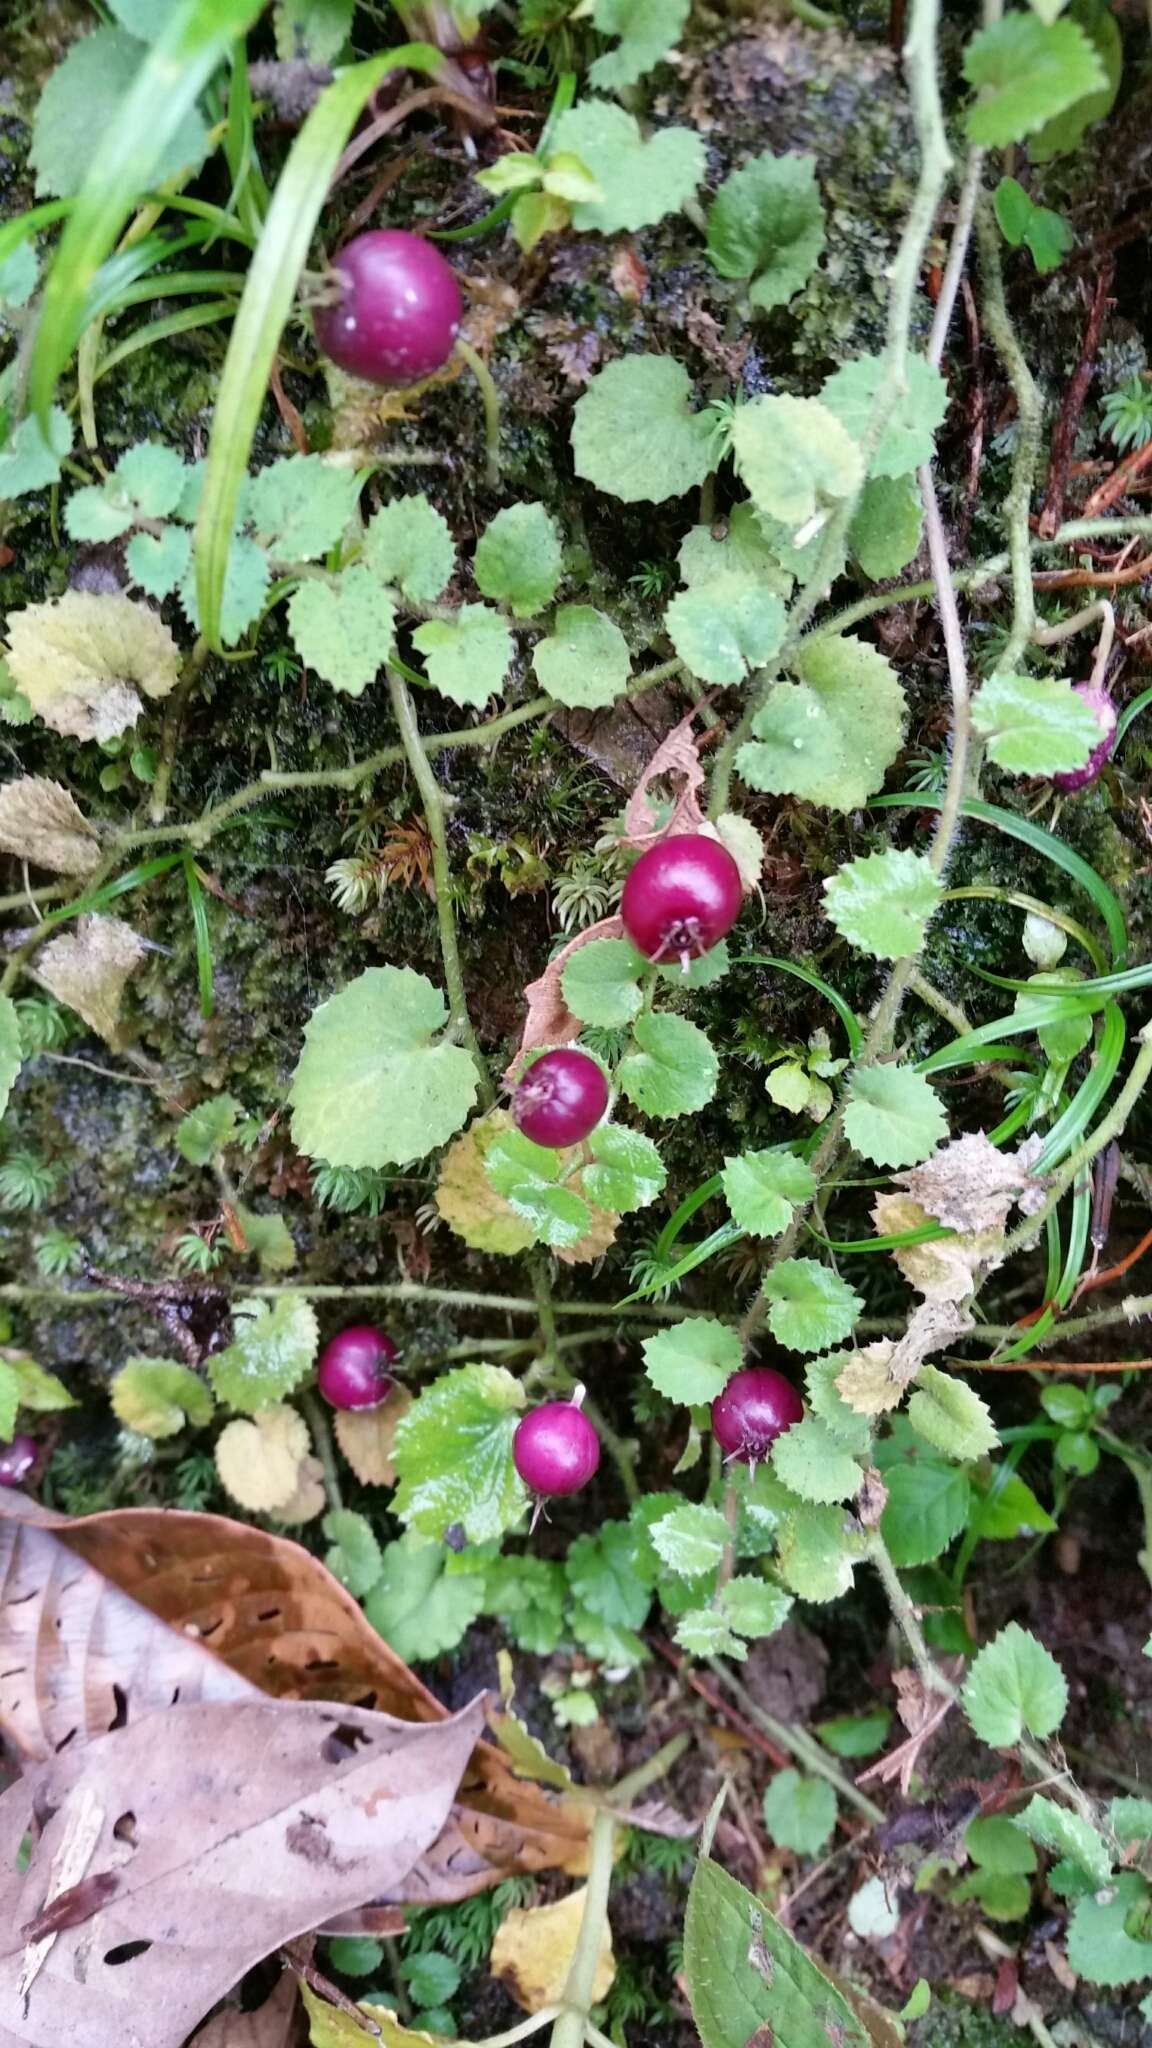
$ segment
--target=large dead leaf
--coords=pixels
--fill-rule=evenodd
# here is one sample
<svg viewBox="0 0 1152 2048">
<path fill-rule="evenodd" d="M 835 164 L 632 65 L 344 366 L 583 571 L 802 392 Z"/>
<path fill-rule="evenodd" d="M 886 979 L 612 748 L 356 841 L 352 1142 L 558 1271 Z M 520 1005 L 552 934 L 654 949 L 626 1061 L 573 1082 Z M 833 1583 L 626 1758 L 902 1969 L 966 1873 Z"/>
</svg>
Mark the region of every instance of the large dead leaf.
<svg viewBox="0 0 1152 2048">
<path fill-rule="evenodd" d="M 180 669 L 180 650 L 156 611 L 121 594 L 94 594 L 68 590 L 62 597 L 10 614 L 7 624 L 9 669 L 35 711 L 55 732 L 85 740 L 108 740 L 133 725 L 141 712 L 140 692 L 151 699 L 166 696 L 175 685 Z"/>
<path fill-rule="evenodd" d="M 0 849 L 54 872 L 81 875 L 90 873 L 99 863 L 100 855 L 98 836 L 66 788 L 49 778 L 28 776 L 15 779 L 0 788 Z"/>
<path fill-rule="evenodd" d="M 78 1013 L 89 1027 L 111 1044 L 116 1042 L 124 986 L 147 949 L 137 933 L 123 921 L 95 912 L 78 917 L 73 928 L 47 943 L 37 959 L 39 978 L 49 992 Z"/>
<path fill-rule="evenodd" d="M 894 1248 L 891 1256 L 901 1273 L 928 1301 L 947 1302 L 964 1300 L 975 1291 L 981 1279 L 1001 1261 L 1003 1242 L 1003 1231 L 996 1230 L 962 1235 Z M 918 1230 L 934 1220 L 911 1194 L 881 1193 L 875 1199 L 871 1212 L 878 1235 L 901 1234 Z"/>
<path fill-rule="evenodd" d="M 359 1606 L 315 1557 L 291 1541 L 222 1517 L 169 1510 L 121 1510 L 72 1521 L 52 1515 L 25 1496 L 0 1489 L 0 1562 L 9 1562 L 0 1586 L 10 1586 L 19 1559 L 22 1613 L 9 1613 L 9 1594 L 0 1594 L 0 1649 L 16 1641 L 26 1662 L 18 1681 L 0 1679 L 0 1726 L 29 1758 L 45 1757 L 73 1732 L 82 1740 L 110 1728 L 118 1714 L 116 1687 L 127 1695 L 119 1714 L 139 1715 L 179 1698 L 243 1697 L 241 1681 L 279 1698 L 346 1701 L 413 1721 L 441 1721 L 446 1710 L 367 1622 Z M 448 1903 L 493 1885 L 509 1874 L 573 1866 L 587 1847 L 588 1814 L 558 1805 L 541 1787 L 522 1782 L 495 1746 L 478 1743 L 445 1829 L 405 1882 L 402 1903 Z M 116 1661 L 120 1640 L 136 1648 L 121 1672 Z M 68 1553 L 93 1567 L 91 1580 L 78 1573 Z M 24 1705 L 9 1729 L 9 1694 Z M 26 1538 L 44 1536 L 33 1558 Z M 191 1653 L 186 1663 L 173 1662 L 177 1649 Z M 112 1606 L 126 1593 L 128 1614 Z M 16 1661 L 6 1654 L 0 1675 Z"/>
<path fill-rule="evenodd" d="M 242 2011 L 234 2006 L 227 2007 L 196 2034 L 189 2048 L 289 2048 L 301 2035 L 302 2011 L 296 1978 L 286 1973 L 264 2004 L 251 2011 Z"/>
<path fill-rule="evenodd" d="M 483 1698 L 457 1716 L 424 1726 L 345 1706 L 253 1700 L 189 1706 L 151 1716 L 47 1761 L 0 1800 L 0 2042 L 57 2048 L 177 2048 L 200 2019 L 252 1966 L 281 1945 L 368 1896 L 398 1887 L 440 1833 L 481 1726 Z M 37 1921 L 49 1892 L 49 1873 L 80 1801 L 99 1803 L 100 1827 L 89 1860 L 89 1875 L 119 1881 L 90 1916 L 58 1933 L 26 1995 L 20 1991 L 28 1924 Z M 23 1875 L 17 1870 L 19 1843 L 45 1813 L 49 1816 Z"/>
<path fill-rule="evenodd" d="M 1018 1201 L 1023 1209 L 1044 1199 L 1045 1189 L 1029 1169 L 1037 1148 L 1031 1146 L 1024 1156 L 1001 1153 L 983 1133 L 970 1133 L 943 1146 L 925 1163 L 894 1177 L 932 1218 L 963 1233 L 1003 1232 L 1012 1204 Z"/>
<path fill-rule="evenodd" d="M 492 1945 L 490 1967 L 492 1975 L 502 1982 L 512 1998 L 528 2012 L 538 2012 L 562 1999 L 580 1930 L 588 1888 L 583 1887 L 543 1907 L 513 1908 L 503 1919 Z M 592 2002 L 599 2002 L 607 1995 L 616 1974 L 610 1929 L 605 1918 L 597 1960 Z"/>
</svg>

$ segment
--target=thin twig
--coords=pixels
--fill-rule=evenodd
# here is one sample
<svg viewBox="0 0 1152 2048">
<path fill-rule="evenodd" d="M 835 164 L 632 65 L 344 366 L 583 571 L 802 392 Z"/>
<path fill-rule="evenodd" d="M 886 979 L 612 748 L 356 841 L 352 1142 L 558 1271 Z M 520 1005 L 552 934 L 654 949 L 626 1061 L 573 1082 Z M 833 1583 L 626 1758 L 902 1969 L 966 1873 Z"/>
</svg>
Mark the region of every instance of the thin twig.
<svg viewBox="0 0 1152 2048">
<path fill-rule="evenodd" d="M 1039 533 L 1049 537 L 1055 533 L 1061 521 L 1069 469 L 1080 420 L 1094 371 L 1101 329 L 1114 274 L 1114 259 L 1105 258 L 1098 274 L 1078 364 L 1067 389 L 1051 439 L 1047 490 L 1038 523 Z"/>
</svg>

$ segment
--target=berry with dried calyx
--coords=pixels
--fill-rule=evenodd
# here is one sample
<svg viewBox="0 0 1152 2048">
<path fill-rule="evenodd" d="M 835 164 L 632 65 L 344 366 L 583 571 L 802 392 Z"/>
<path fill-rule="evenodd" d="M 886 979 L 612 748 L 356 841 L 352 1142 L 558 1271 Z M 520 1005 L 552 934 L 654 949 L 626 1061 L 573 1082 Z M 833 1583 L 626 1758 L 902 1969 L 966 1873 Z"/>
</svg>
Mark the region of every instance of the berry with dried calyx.
<svg viewBox="0 0 1152 2048">
<path fill-rule="evenodd" d="M 728 1459 L 755 1465 L 766 1456 L 775 1440 L 803 1417 L 803 1402 L 793 1384 L 776 1370 L 766 1367 L 745 1367 L 733 1374 L 710 1408 L 712 1433 Z"/>
<path fill-rule="evenodd" d="M 398 387 L 411 385 L 441 369 L 451 355 L 460 329 L 463 308 L 456 275 L 439 251 L 422 237 L 400 230 L 373 230 L 354 238 L 337 255 L 332 266 L 338 290 L 333 303 L 317 307 L 313 318 L 320 349 L 349 374 L 377 384 Z"/>
<path fill-rule="evenodd" d="M 664 964 L 679 960 L 686 973 L 690 962 L 711 949 L 727 934 L 740 912 L 743 892 L 739 869 L 725 846 L 705 833 L 673 835 L 645 850 L 629 873 L 622 892 L 621 915 L 629 939 L 648 959 Z"/>
<path fill-rule="evenodd" d="M 352 1411 L 371 1409 L 383 1404 L 395 1383 L 388 1369 L 399 1356 L 398 1348 L 388 1335 L 372 1326 L 350 1326 L 331 1339 L 321 1354 L 318 1367 L 318 1388 L 323 1397 L 334 1409 Z"/>
<path fill-rule="evenodd" d="M 579 1491 L 592 1479 L 599 1465 L 600 1445 L 596 1430 L 582 1410 L 583 1388 L 578 1388 L 572 1400 L 548 1402 L 527 1414 L 517 1427 L 513 1443 L 513 1456 L 516 1470 L 527 1488 L 540 1498 L 569 1495 Z"/>
<path fill-rule="evenodd" d="M 1118 720 L 1115 707 L 1105 686 L 1084 682 L 1074 686 L 1075 693 L 1092 712 L 1101 736 L 1085 763 L 1077 769 L 1055 774 L 1050 778 L 1053 787 L 1062 794 L 1071 794 L 1091 785 L 1098 779 L 1114 748 Z"/>
<path fill-rule="evenodd" d="M 608 1081 L 601 1067 L 590 1055 L 573 1048 L 564 1047 L 547 1052 L 532 1063 L 515 1090 L 511 1110 L 518 1129 L 530 1140 L 542 1146 L 564 1148 L 581 1142 L 601 1120 L 608 1105 Z"/>
</svg>

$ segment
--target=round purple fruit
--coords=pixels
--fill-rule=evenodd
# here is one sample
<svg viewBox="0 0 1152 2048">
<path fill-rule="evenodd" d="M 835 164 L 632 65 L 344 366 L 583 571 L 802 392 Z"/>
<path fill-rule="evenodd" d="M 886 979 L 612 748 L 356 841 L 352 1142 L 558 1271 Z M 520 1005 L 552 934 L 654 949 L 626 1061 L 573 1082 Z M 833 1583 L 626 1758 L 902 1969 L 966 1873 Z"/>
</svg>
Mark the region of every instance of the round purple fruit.
<svg viewBox="0 0 1152 2048">
<path fill-rule="evenodd" d="M 381 385 L 400 387 L 415 384 L 441 368 L 452 354 L 462 321 L 462 302 L 456 275 L 439 251 L 422 237 L 401 230 L 373 230 L 356 237 L 341 250 L 332 263 L 340 294 L 332 304 L 318 307 L 313 318 L 320 350 L 350 375 Z"/>
<path fill-rule="evenodd" d="M 646 850 L 626 877 L 621 902 L 621 914 L 629 940 L 649 959 L 663 964 L 679 960 L 686 972 L 690 962 L 715 946 L 729 932 L 741 909 L 743 890 L 738 865 L 723 845 L 705 833 L 672 835 Z"/>
<path fill-rule="evenodd" d="M 0 1446 L 0 1485 L 14 1487 L 22 1484 L 34 1467 L 39 1453 L 39 1447 L 35 1439 L 25 1434 L 18 1434 L 8 1443 Z"/>
<path fill-rule="evenodd" d="M 518 1426 L 513 1443 L 513 1457 L 518 1474 L 530 1491 L 540 1497 L 571 1495 L 588 1484 L 599 1466 L 600 1446 L 596 1431 L 578 1404 L 578 1400 L 546 1403 L 525 1416 Z"/>
<path fill-rule="evenodd" d="M 1051 778 L 1052 786 L 1062 794 L 1071 794 L 1091 785 L 1097 780 L 1113 751 L 1118 721 L 1116 710 L 1108 691 L 1101 685 L 1086 682 L 1075 685 L 1074 693 L 1082 700 L 1094 716 L 1100 735 L 1086 762 L 1077 769 L 1055 774 Z"/>
<path fill-rule="evenodd" d="M 562 1148 L 577 1144 L 587 1136 L 602 1119 L 608 1104 L 608 1082 L 602 1069 L 590 1055 L 572 1048 L 557 1048 L 535 1060 L 515 1089 L 511 1112 L 518 1129 L 533 1142 L 543 1146 Z"/>
<path fill-rule="evenodd" d="M 755 1464 L 767 1455 L 775 1440 L 803 1417 L 803 1403 L 793 1384 L 780 1373 L 768 1367 L 746 1367 L 734 1373 L 711 1405 L 711 1423 L 713 1435 L 728 1459 Z"/>
<path fill-rule="evenodd" d="M 398 1348 L 388 1335 L 372 1326 L 350 1326 L 332 1338 L 321 1353 L 318 1368 L 318 1387 L 323 1398 L 335 1409 L 352 1411 L 372 1409 L 384 1403 L 394 1384 L 389 1368 L 399 1356 Z"/>
</svg>

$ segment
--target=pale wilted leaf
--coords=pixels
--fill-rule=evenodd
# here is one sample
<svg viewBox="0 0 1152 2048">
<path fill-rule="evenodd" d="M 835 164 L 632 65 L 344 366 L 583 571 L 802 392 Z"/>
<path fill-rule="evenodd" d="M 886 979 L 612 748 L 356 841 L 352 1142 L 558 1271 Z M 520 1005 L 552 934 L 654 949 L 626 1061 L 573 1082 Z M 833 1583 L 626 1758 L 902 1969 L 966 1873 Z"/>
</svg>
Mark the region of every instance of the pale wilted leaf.
<svg viewBox="0 0 1152 2048">
<path fill-rule="evenodd" d="M 172 636 L 156 611 L 121 594 L 98 595 L 70 590 L 59 598 L 13 613 L 8 620 L 8 665 L 18 685 L 43 721 L 58 733 L 83 739 L 108 740 L 134 724 L 140 712 L 140 693 L 150 698 L 164 698 L 179 679 L 180 653 Z"/>
<path fill-rule="evenodd" d="M 338 1411 L 334 1417 L 334 1430 L 340 1449 L 356 1477 L 365 1485 L 394 1486 L 397 1478 L 392 1452 L 397 1427 L 412 1405 L 413 1395 L 398 1383 L 393 1383 L 386 1399 L 375 1408 L 356 1411 Z"/>
<path fill-rule="evenodd" d="M 502 1983 L 516 2002 L 528 2012 L 537 2012 L 561 1999 L 580 1931 L 587 1888 L 582 1887 L 548 1906 L 512 1909 L 503 1920 L 492 1945 L 490 1973 Z M 592 1997 L 597 2004 L 606 1996 L 616 1976 L 610 1929 L 605 1920 L 598 1955 Z"/>
<path fill-rule="evenodd" d="M 974 1291 L 978 1275 L 991 1269 L 997 1262 L 1003 1240 L 1000 1232 L 990 1232 L 977 1236 L 959 1236 L 893 1248 L 892 1256 L 896 1265 L 908 1282 L 928 1299 L 942 1302 L 964 1300 Z M 871 1211 L 878 1235 L 902 1235 L 930 1226 L 934 1219 L 910 1194 L 878 1194 Z"/>
<path fill-rule="evenodd" d="M 327 1505 L 323 1466 L 317 1458 L 309 1454 L 302 1461 L 297 1474 L 297 1483 L 290 1497 L 273 1511 L 273 1519 L 288 1526 L 302 1525 L 318 1518 L 324 1511 Z"/>
<path fill-rule="evenodd" d="M 917 1305 L 900 1340 L 881 1339 L 864 1347 L 850 1358 L 836 1378 L 835 1384 L 846 1404 L 859 1414 L 876 1415 L 896 1406 L 910 1382 L 915 1379 L 926 1358 L 973 1327 L 973 1316 L 955 1301 L 926 1301 Z"/>
<path fill-rule="evenodd" d="M 35 1841 L 25 1874 L 8 1858 L 0 1889 L 6 1935 L 0 1948 L 0 2026 L 29 2040 L 15 1983 L 23 1942 L 19 1929 L 37 1912 L 76 1798 L 95 1793 L 104 1817 L 90 1867 L 118 1875 L 118 1889 L 89 1919 L 59 1933 L 36 1982 L 37 2034 L 88 2048 L 136 2036 L 150 2048 L 178 2048 L 193 2027 L 257 1961 L 329 1917 L 398 1887 L 441 1833 L 482 1724 L 483 1700 L 432 1726 L 406 1723 L 346 1705 L 256 1700 L 179 1707 L 129 1724 L 81 1749 L 70 1747 L 14 1786 L 0 1803 L 5 1839 L 20 1839 L 35 1811 L 52 1815 Z M 147 2017 L 147 2032 L 128 2020 L 120 1949 L 130 1942 L 132 2007 Z M 128 1812 L 134 1817 L 128 1854 L 115 1825 Z"/>
<path fill-rule="evenodd" d="M 227 1424 L 216 1441 L 215 1458 L 220 1481 L 237 1504 L 254 1513 L 274 1513 L 282 1519 L 281 1510 L 291 1501 L 300 1484 L 301 1468 L 311 1449 L 308 1428 L 295 1409 L 284 1405 L 265 1408 L 249 1419 L 237 1419 Z"/>
<path fill-rule="evenodd" d="M 62 785 L 44 777 L 21 777 L 0 787 L 0 849 L 54 872 L 81 875 L 91 872 L 99 863 L 99 845 L 96 833 L 69 792 Z"/>
<path fill-rule="evenodd" d="M 39 978 L 53 996 L 79 1014 L 86 1024 L 109 1043 L 116 1041 L 123 992 L 127 981 L 146 951 L 144 941 L 125 922 L 103 914 L 91 913 L 78 917 L 73 927 L 45 945 L 38 959 Z"/>
<path fill-rule="evenodd" d="M 1003 1231 L 1012 1204 L 1035 1189 L 1036 1181 L 1017 1155 L 1000 1152 L 983 1133 L 970 1133 L 943 1146 L 929 1161 L 894 1176 L 930 1217 L 960 1232 Z"/>
<path fill-rule="evenodd" d="M 514 1127 L 509 1111 L 497 1110 L 476 1121 L 450 1145 L 442 1161 L 439 1181 L 434 1199 L 441 1216 L 466 1244 L 481 1251 L 510 1256 L 523 1250 L 534 1241 L 532 1229 L 490 1183 L 483 1163 L 494 1142 Z"/>
</svg>

